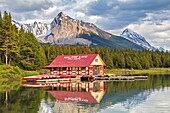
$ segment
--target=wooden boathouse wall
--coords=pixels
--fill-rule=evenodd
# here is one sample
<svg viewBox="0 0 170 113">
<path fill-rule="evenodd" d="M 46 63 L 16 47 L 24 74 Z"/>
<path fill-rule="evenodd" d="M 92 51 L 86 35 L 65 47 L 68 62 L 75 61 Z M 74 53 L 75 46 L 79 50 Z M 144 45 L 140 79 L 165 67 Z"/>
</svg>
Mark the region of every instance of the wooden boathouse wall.
<svg viewBox="0 0 170 113">
<path fill-rule="evenodd" d="M 62 68 L 64 67 L 60 67 L 52 68 L 53 69 L 49 72 L 52 74 L 63 75 L 95 75 L 95 70 L 95 66 L 90 66 L 88 67 L 66 67 Z M 104 73 L 104 67 L 102 66 L 97 66 L 97 73 L 96 74 L 99 75 L 103 75 Z"/>
</svg>

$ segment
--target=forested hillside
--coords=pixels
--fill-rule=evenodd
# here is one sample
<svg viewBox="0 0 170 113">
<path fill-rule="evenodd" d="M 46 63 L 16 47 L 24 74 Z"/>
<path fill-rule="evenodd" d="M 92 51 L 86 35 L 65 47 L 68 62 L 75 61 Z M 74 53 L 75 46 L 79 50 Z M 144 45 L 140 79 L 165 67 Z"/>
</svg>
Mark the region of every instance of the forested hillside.
<svg viewBox="0 0 170 113">
<path fill-rule="evenodd" d="M 40 45 L 33 34 L 29 32 L 24 32 L 23 28 L 19 29 L 14 25 L 11 23 L 12 19 L 11 14 L 5 11 L 2 17 L 1 12 L 0 14 L 0 64 L 5 64 L 9 65 L 18 66 L 23 69 L 30 70 L 35 70 L 41 67 L 41 66 L 48 65 L 56 56 L 64 54 L 88 54 L 92 53 L 92 54 L 96 53 L 99 54 L 106 64 L 108 69 L 109 68 L 117 68 L 142 69 L 146 69 L 154 67 L 170 67 L 170 53 L 166 52 L 166 53 L 158 51 L 139 50 L 121 49 L 113 49 L 98 47 L 89 47 L 85 45 L 83 46 L 69 46 L 50 45 L 46 44 Z"/>
</svg>

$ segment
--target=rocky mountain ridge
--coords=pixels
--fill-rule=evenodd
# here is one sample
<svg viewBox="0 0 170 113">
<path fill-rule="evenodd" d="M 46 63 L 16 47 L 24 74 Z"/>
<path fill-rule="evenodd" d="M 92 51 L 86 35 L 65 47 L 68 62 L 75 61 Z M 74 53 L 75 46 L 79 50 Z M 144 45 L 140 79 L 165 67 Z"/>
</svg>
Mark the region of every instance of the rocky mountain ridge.
<svg viewBox="0 0 170 113">
<path fill-rule="evenodd" d="M 153 50 L 165 51 L 163 52 L 167 51 L 163 48 L 161 47 L 155 47 L 150 44 L 144 37 L 135 32 L 130 29 L 126 28 L 120 35 L 122 37 L 126 39 L 139 45 L 143 47 L 148 50 L 152 50 L 155 51 Z"/>
<path fill-rule="evenodd" d="M 75 38 L 81 38 L 80 35 L 83 34 L 88 34 L 93 33 L 100 36 L 107 38 L 110 38 L 111 36 L 112 35 L 100 29 L 96 26 L 93 24 L 86 22 L 81 21 L 83 20 L 77 20 L 70 17 L 61 12 L 54 18 L 55 19 L 51 22 L 51 26 L 50 30 L 46 36 L 45 39 L 46 42 L 56 44 L 69 44 L 69 42 L 71 43 L 72 38 L 75 41 L 74 37 Z"/>
<path fill-rule="evenodd" d="M 25 31 L 29 31 L 33 33 L 35 36 L 36 37 L 41 37 L 46 36 L 46 35 L 50 28 L 50 25 L 46 24 L 47 23 L 36 22 L 36 21 L 32 24 L 23 24 L 18 22 L 14 20 L 12 20 L 13 25 L 14 24 L 19 28 L 21 28 L 21 25 Z"/>
</svg>

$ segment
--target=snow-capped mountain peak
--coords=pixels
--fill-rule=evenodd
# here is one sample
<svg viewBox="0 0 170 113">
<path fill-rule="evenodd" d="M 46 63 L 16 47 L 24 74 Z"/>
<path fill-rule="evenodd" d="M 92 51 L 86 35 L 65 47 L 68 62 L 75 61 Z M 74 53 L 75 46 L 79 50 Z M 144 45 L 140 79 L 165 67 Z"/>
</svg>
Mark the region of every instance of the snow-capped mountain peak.
<svg viewBox="0 0 170 113">
<path fill-rule="evenodd" d="M 152 49 L 152 47 L 145 39 L 145 38 L 133 31 L 127 28 L 119 35 L 122 37 L 135 43 L 139 45 L 148 49 Z"/>
<path fill-rule="evenodd" d="M 126 28 L 120 35 L 122 37 L 128 40 L 141 46 L 149 50 L 153 50 L 153 51 L 157 50 L 166 52 L 167 50 L 161 47 L 157 47 L 153 46 L 148 42 L 146 40 L 144 37 L 135 32 L 130 29 Z"/>
<path fill-rule="evenodd" d="M 29 31 L 33 33 L 35 36 L 36 37 L 45 36 L 50 27 L 51 26 L 45 23 L 37 22 L 36 21 L 32 24 L 27 24 L 18 22 L 14 20 L 12 20 L 13 25 L 14 23 L 20 30 L 21 26 L 22 26 L 25 31 Z"/>
</svg>

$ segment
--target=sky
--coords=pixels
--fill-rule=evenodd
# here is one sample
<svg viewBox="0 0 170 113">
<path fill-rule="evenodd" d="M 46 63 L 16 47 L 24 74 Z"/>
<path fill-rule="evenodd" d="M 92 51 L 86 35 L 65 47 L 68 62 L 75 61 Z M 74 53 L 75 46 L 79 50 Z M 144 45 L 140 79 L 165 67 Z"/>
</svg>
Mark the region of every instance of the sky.
<svg viewBox="0 0 170 113">
<path fill-rule="evenodd" d="M 0 0 L 0 9 L 3 14 L 4 9 L 5 10 L 11 13 L 14 20 L 24 23 L 32 23 L 35 21 L 49 23 L 56 17 L 59 12 L 63 12 L 63 13 L 72 17 L 73 18 L 83 20 L 83 21 L 93 23 L 103 30 L 116 35 L 120 35 L 122 31 L 126 28 L 128 28 L 136 32 L 144 37 L 151 45 L 156 46 L 162 47 L 166 49 L 170 49 L 170 0 Z"/>
</svg>

